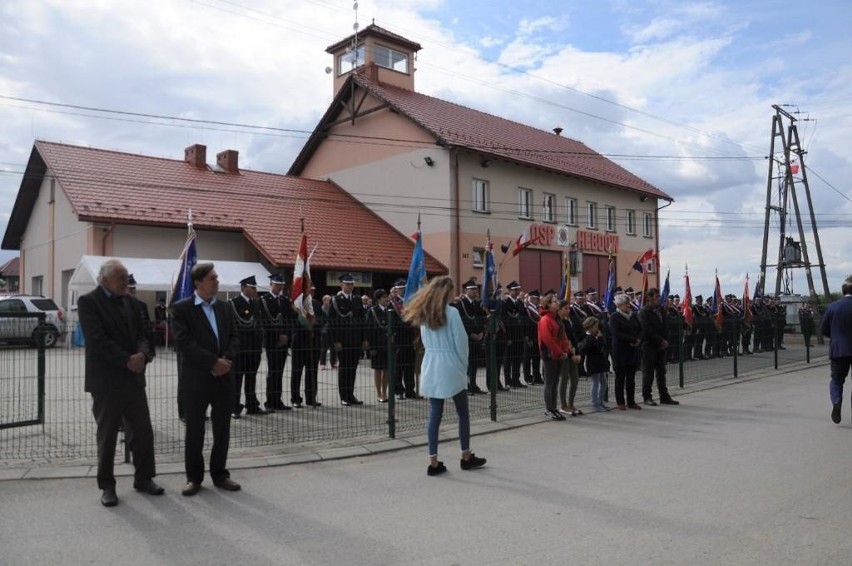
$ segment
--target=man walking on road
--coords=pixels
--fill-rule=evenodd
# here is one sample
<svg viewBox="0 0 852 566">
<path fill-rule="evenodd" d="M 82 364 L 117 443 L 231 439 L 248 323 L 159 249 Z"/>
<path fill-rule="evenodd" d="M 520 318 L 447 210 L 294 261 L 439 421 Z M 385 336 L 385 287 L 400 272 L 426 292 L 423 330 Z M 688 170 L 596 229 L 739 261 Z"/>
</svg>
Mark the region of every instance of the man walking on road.
<svg viewBox="0 0 852 566">
<path fill-rule="evenodd" d="M 830 383 L 830 397 L 833 406 L 831 416 L 833 423 L 841 423 L 841 410 L 844 382 L 852 364 L 852 275 L 843 282 L 842 289 L 843 297 L 830 305 L 823 318 L 821 333 L 830 339 L 829 353 L 831 378 Z"/>
</svg>

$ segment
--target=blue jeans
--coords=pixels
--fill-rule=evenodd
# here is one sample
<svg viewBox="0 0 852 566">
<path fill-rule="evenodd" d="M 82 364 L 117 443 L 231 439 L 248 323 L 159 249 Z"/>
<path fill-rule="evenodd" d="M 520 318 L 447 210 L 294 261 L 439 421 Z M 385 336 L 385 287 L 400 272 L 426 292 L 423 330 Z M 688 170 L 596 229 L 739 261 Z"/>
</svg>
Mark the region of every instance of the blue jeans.
<svg viewBox="0 0 852 566">
<path fill-rule="evenodd" d="M 852 357 L 844 357 L 830 359 L 830 396 L 832 404 L 840 404 L 842 401 L 843 388 L 846 377 L 852 365 Z"/>
<path fill-rule="evenodd" d="M 458 428 L 461 451 L 466 453 L 470 448 L 470 421 L 467 390 L 463 390 L 454 396 L 453 399 L 458 417 Z M 442 418 L 445 399 L 430 398 L 427 432 L 429 456 L 437 456 L 438 452 L 438 439 L 440 426 Z"/>
<path fill-rule="evenodd" d="M 599 409 L 603 404 L 603 396 L 605 388 L 605 373 L 600 373 L 588 375 L 591 382 L 591 402 L 594 407 Z"/>
</svg>

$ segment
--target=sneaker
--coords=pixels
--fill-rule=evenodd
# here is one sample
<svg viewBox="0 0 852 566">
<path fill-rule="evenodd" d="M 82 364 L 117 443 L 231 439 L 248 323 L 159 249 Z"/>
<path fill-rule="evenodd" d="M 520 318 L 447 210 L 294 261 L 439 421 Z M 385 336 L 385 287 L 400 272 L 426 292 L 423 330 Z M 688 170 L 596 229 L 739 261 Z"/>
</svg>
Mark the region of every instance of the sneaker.
<svg viewBox="0 0 852 566">
<path fill-rule="evenodd" d="M 460 465 L 462 470 L 470 470 L 474 469 L 479 468 L 485 465 L 487 459 L 478 457 L 473 453 L 471 451 L 469 459 L 466 460 L 462 458 L 460 461 Z"/>
<path fill-rule="evenodd" d="M 432 476 L 436 476 L 443 473 L 447 471 L 447 469 L 444 464 L 444 463 L 439 461 L 436 466 L 432 466 L 431 464 L 427 466 L 427 475 L 431 477 Z"/>
<path fill-rule="evenodd" d="M 833 408 L 831 414 L 831 419 L 835 424 L 839 424 L 841 421 L 841 403 L 833 404 Z"/>
</svg>

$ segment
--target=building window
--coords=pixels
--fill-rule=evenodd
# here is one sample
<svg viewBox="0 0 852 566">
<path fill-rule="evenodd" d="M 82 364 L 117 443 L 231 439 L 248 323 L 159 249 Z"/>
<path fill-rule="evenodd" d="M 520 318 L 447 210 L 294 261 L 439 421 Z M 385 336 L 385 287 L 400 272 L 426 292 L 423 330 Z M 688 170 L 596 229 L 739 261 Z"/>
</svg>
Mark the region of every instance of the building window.
<svg viewBox="0 0 852 566">
<path fill-rule="evenodd" d="M 521 218 L 528 219 L 532 218 L 532 211 L 533 193 L 532 189 L 518 188 L 518 216 Z"/>
<path fill-rule="evenodd" d="M 652 217 L 650 213 L 643 213 L 643 237 L 652 237 Z"/>
<path fill-rule="evenodd" d="M 556 195 L 548 193 L 544 193 L 543 204 L 543 209 L 542 220 L 545 222 L 555 222 L 556 209 Z"/>
<path fill-rule="evenodd" d="M 615 207 L 609 206 L 605 206 L 606 218 L 606 231 L 611 232 L 616 232 L 616 211 Z"/>
<path fill-rule="evenodd" d="M 598 224 L 597 213 L 598 212 L 597 203 L 589 201 L 587 203 L 587 227 L 591 229 L 597 229 Z"/>
<path fill-rule="evenodd" d="M 340 76 L 353 70 L 358 67 L 363 66 L 365 62 L 365 49 L 363 44 L 357 47 L 356 50 L 348 49 L 345 52 L 338 56 L 338 70 Z"/>
<path fill-rule="evenodd" d="M 472 266 L 475 268 L 483 268 L 485 259 L 485 248 L 479 247 L 474 247 L 472 254 Z"/>
<path fill-rule="evenodd" d="M 472 186 L 472 210 L 476 212 L 489 212 L 489 181 L 474 179 Z"/>
<path fill-rule="evenodd" d="M 43 276 L 36 276 L 31 278 L 31 289 L 30 294 L 35 295 L 43 295 Z"/>
<path fill-rule="evenodd" d="M 629 235 L 636 235 L 636 212 L 633 210 L 626 210 L 626 233 Z"/>
<path fill-rule="evenodd" d="M 565 201 L 566 214 L 565 223 L 568 225 L 577 226 L 577 200 L 573 198 L 566 198 Z"/>
<path fill-rule="evenodd" d="M 374 50 L 374 55 L 375 63 L 381 67 L 408 74 L 408 58 L 407 54 L 381 45 L 375 45 Z"/>
</svg>

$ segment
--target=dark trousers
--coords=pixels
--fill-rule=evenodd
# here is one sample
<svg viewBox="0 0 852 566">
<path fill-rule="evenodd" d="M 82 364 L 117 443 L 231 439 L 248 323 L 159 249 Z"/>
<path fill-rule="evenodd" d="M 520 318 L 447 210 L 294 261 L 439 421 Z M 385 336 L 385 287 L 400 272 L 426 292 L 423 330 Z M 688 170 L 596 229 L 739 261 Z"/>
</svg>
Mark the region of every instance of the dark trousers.
<svg viewBox="0 0 852 566">
<path fill-rule="evenodd" d="M 235 388 L 234 413 L 239 414 L 243 406 L 240 404 L 243 382 L 245 386 L 245 406 L 249 411 L 259 409 L 260 403 L 256 394 L 256 378 L 261 359 L 261 351 L 258 349 L 239 353 L 235 361 Z"/>
<path fill-rule="evenodd" d="M 338 354 L 338 379 L 339 393 L 341 401 L 352 402 L 355 398 L 354 394 L 357 368 L 362 352 L 360 343 L 348 346 L 346 344 Z"/>
<path fill-rule="evenodd" d="M 482 352 L 482 342 L 469 340 L 468 343 L 468 357 L 467 374 L 469 383 L 468 388 L 469 391 L 475 391 L 480 389 L 476 382 L 477 372 L 481 364 Z"/>
<path fill-rule="evenodd" d="M 291 403 L 302 403 L 303 400 L 300 394 L 301 386 L 301 378 L 304 370 L 305 382 L 304 387 L 305 397 L 304 401 L 308 404 L 312 404 L 316 402 L 317 398 L 318 380 L 318 369 L 320 349 L 312 347 L 298 347 L 293 349 L 291 363 Z"/>
<path fill-rule="evenodd" d="M 211 419 L 213 438 L 209 469 L 210 475 L 215 483 L 230 477 L 226 464 L 229 445 L 230 429 L 230 416 L 233 405 L 234 379 L 231 375 L 211 378 L 203 388 L 186 392 L 185 399 L 186 430 L 185 441 L 185 468 L 188 482 L 202 483 L 204 476 L 204 461 L 203 452 L 205 433 L 205 419 L 208 406 L 211 407 Z"/>
<path fill-rule="evenodd" d="M 177 372 L 177 393 L 178 415 L 181 420 L 185 419 L 184 410 L 184 397 L 183 388 L 181 384 L 181 378 L 182 356 L 180 352 L 176 350 Z"/>
<path fill-rule="evenodd" d="M 556 412 L 557 408 L 556 404 L 557 394 L 560 379 L 562 360 L 556 360 L 548 359 L 543 361 L 544 369 L 544 403 L 547 411 Z"/>
<path fill-rule="evenodd" d="M 524 339 L 518 339 L 506 343 L 505 349 L 504 368 L 504 376 L 509 385 L 520 385 L 521 367 L 523 361 L 524 351 Z"/>
<path fill-rule="evenodd" d="M 618 365 L 614 367 L 615 375 L 615 391 L 616 401 L 618 405 L 632 404 L 635 403 L 635 374 L 638 367 L 634 364 L 628 365 Z"/>
<path fill-rule="evenodd" d="M 273 408 L 282 402 L 283 382 L 283 375 L 288 353 L 288 349 L 283 347 L 267 347 L 266 353 L 267 355 L 268 371 L 266 381 L 266 401 L 268 406 Z"/>
<path fill-rule="evenodd" d="M 643 399 L 647 400 L 652 398 L 652 387 L 656 375 L 657 387 L 660 399 L 666 399 L 670 397 L 666 385 L 666 365 L 665 350 L 647 347 L 642 349 L 642 366 L 643 378 L 642 389 Z"/>
<path fill-rule="evenodd" d="M 127 423 L 126 431 L 128 444 L 131 448 L 135 468 L 134 481 L 141 482 L 155 477 L 155 469 L 153 435 L 146 394 L 143 388 L 128 386 L 106 393 L 92 393 L 93 406 L 92 410 L 97 426 L 98 465 L 97 480 L 99 489 L 115 489 L 114 463 L 118 430 L 123 420 Z"/>
<path fill-rule="evenodd" d="M 497 338 L 494 345 L 495 351 L 496 367 L 492 367 L 491 362 L 491 358 L 488 352 L 485 353 L 486 359 L 486 366 L 489 377 L 489 381 L 487 383 L 489 391 L 492 389 L 491 379 L 492 374 L 498 389 L 504 387 L 504 383 L 500 380 L 500 371 L 505 365 L 504 363 L 507 349 L 505 339 Z M 506 374 L 504 368 L 504 376 L 509 377 Z"/>
<path fill-rule="evenodd" d="M 331 339 L 331 335 L 327 332 L 323 332 L 321 338 L 321 350 L 319 360 L 322 365 L 326 365 L 327 358 L 329 365 L 334 365 L 338 362 L 337 353 Z"/>
<path fill-rule="evenodd" d="M 528 383 L 541 382 L 542 377 L 541 372 L 541 363 L 540 352 L 537 344 L 535 343 L 531 345 L 524 343 L 524 357 L 523 372 L 525 379 Z"/>
<path fill-rule="evenodd" d="M 414 371 L 415 351 L 413 345 L 398 346 L 396 356 L 396 365 L 394 379 L 394 390 L 397 395 L 403 394 L 408 398 L 416 398 Z"/>
</svg>

